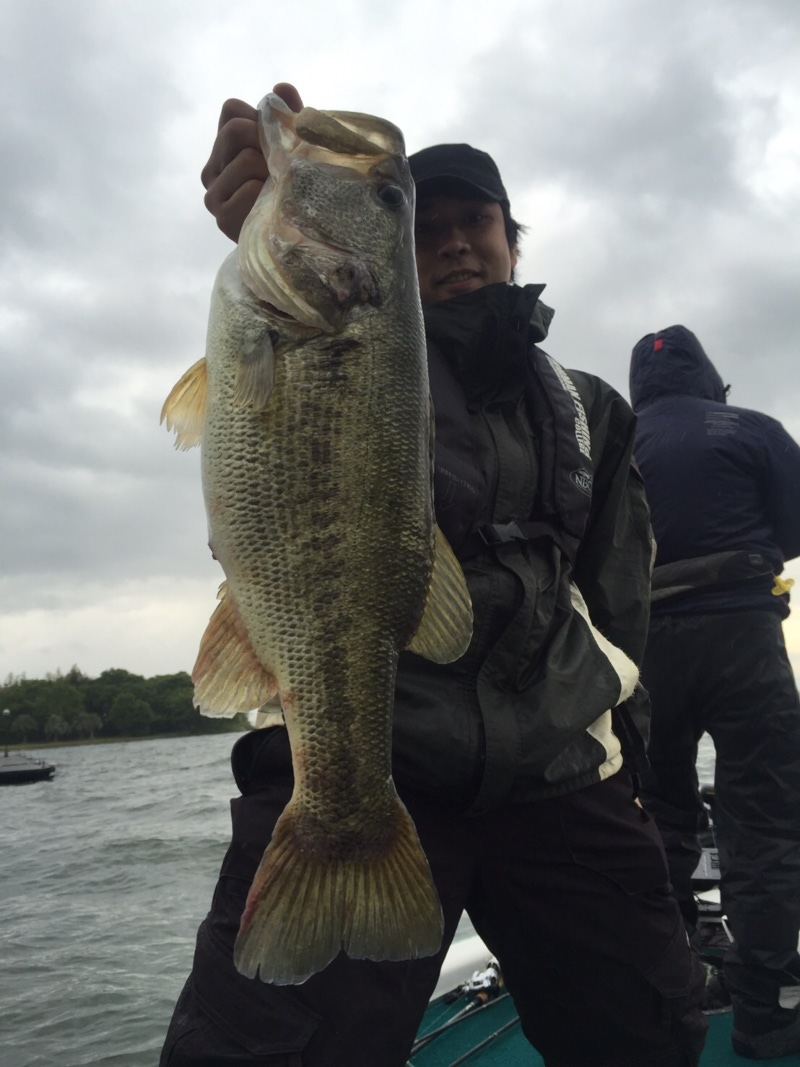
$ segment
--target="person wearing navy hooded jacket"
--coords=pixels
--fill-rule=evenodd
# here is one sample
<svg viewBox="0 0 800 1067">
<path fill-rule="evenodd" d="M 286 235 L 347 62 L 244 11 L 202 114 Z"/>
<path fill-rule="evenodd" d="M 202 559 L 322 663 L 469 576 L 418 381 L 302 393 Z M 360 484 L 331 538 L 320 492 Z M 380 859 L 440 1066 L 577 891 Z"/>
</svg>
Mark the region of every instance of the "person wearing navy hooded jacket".
<svg viewBox="0 0 800 1067">
<path fill-rule="evenodd" d="M 695 767 L 699 737 L 707 731 L 716 745 L 715 822 L 720 859 L 722 905 L 734 939 L 724 960 L 724 978 L 734 1009 L 733 1049 L 747 1057 L 760 1059 L 800 1051 L 800 1013 L 778 1006 L 780 986 L 800 976 L 797 948 L 800 923 L 800 703 L 780 624 L 789 612 L 788 584 L 778 579 L 786 561 L 800 555 L 800 449 L 778 421 L 762 413 L 726 404 L 727 388 L 693 332 L 677 324 L 642 338 L 633 349 L 630 373 L 631 402 L 638 419 L 634 454 L 645 484 L 657 547 L 652 586 L 651 626 L 641 675 L 652 701 L 649 774 L 643 796 L 665 839 L 673 885 L 690 930 L 699 919 L 690 880 L 701 851 L 697 837 L 705 816 Z"/>
</svg>

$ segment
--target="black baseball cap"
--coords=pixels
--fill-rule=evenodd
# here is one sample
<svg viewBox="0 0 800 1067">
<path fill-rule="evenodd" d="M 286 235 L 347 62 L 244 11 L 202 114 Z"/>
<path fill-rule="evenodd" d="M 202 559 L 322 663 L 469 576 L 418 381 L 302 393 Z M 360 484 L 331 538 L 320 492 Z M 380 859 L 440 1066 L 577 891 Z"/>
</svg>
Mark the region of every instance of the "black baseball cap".
<svg viewBox="0 0 800 1067">
<path fill-rule="evenodd" d="M 510 203 L 496 164 L 488 154 L 467 144 L 440 144 L 423 149 L 408 157 L 411 173 L 416 185 L 435 179 L 452 179 L 473 187 L 478 193 L 492 201 Z"/>
</svg>

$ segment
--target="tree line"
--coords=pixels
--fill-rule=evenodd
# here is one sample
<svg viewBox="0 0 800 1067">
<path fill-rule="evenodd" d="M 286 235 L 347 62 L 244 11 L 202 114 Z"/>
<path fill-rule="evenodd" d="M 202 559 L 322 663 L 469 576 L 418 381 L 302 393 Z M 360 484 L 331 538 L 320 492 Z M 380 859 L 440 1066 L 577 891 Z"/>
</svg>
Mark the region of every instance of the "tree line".
<svg viewBox="0 0 800 1067">
<path fill-rule="evenodd" d="M 169 734 L 207 734 L 247 729 L 251 726 L 245 714 L 230 719 L 216 719 L 200 715 L 192 703 L 193 685 L 187 672 L 146 678 L 121 669 L 108 669 L 94 679 L 82 673 L 76 665 L 69 672 L 50 674 L 44 679 L 28 679 L 24 676 L 9 675 L 0 689 L 0 711 L 8 709 L 10 715 L 3 714 L 0 728 L 5 732 L 4 743 L 22 743 L 88 739 L 99 737 L 138 737 Z"/>
</svg>

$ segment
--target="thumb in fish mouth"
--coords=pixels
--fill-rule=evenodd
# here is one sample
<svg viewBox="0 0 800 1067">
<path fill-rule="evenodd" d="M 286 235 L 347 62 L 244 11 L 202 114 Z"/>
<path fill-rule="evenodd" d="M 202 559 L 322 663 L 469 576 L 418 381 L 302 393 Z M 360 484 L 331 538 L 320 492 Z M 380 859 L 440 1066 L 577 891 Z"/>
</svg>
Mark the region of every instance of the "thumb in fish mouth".
<svg viewBox="0 0 800 1067">
<path fill-rule="evenodd" d="M 294 112 L 300 112 L 303 108 L 303 103 L 299 92 L 293 84 L 286 82 L 281 82 L 274 85 L 272 92 L 283 100 L 284 103 Z"/>
<path fill-rule="evenodd" d="M 380 301 L 380 295 L 377 282 L 372 273 L 364 264 L 356 261 L 348 261 L 332 270 L 328 276 L 327 281 L 339 304 L 345 308 L 368 303 L 378 307 Z"/>
</svg>

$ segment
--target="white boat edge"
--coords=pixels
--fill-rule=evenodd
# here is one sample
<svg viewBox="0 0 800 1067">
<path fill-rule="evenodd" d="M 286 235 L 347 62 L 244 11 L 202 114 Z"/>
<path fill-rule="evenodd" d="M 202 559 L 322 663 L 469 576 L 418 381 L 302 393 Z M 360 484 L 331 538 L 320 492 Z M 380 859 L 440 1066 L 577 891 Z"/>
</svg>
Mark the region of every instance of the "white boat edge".
<svg viewBox="0 0 800 1067">
<path fill-rule="evenodd" d="M 437 984 L 431 997 L 431 1001 L 455 989 L 470 979 L 476 971 L 484 971 L 488 963 L 493 957 L 491 952 L 478 935 L 474 933 L 451 944 L 443 964 Z M 800 1002 L 800 986 L 782 987 L 780 1001 L 783 1007 L 791 1008 Z M 712 900 L 714 894 L 718 895 L 718 890 L 711 890 L 707 893 L 697 894 Z"/>
<path fill-rule="evenodd" d="M 470 979 L 475 972 L 486 969 L 487 963 L 494 957 L 478 935 L 473 934 L 452 943 L 445 958 L 437 984 L 431 998 L 432 1000 L 456 988 Z"/>
</svg>

